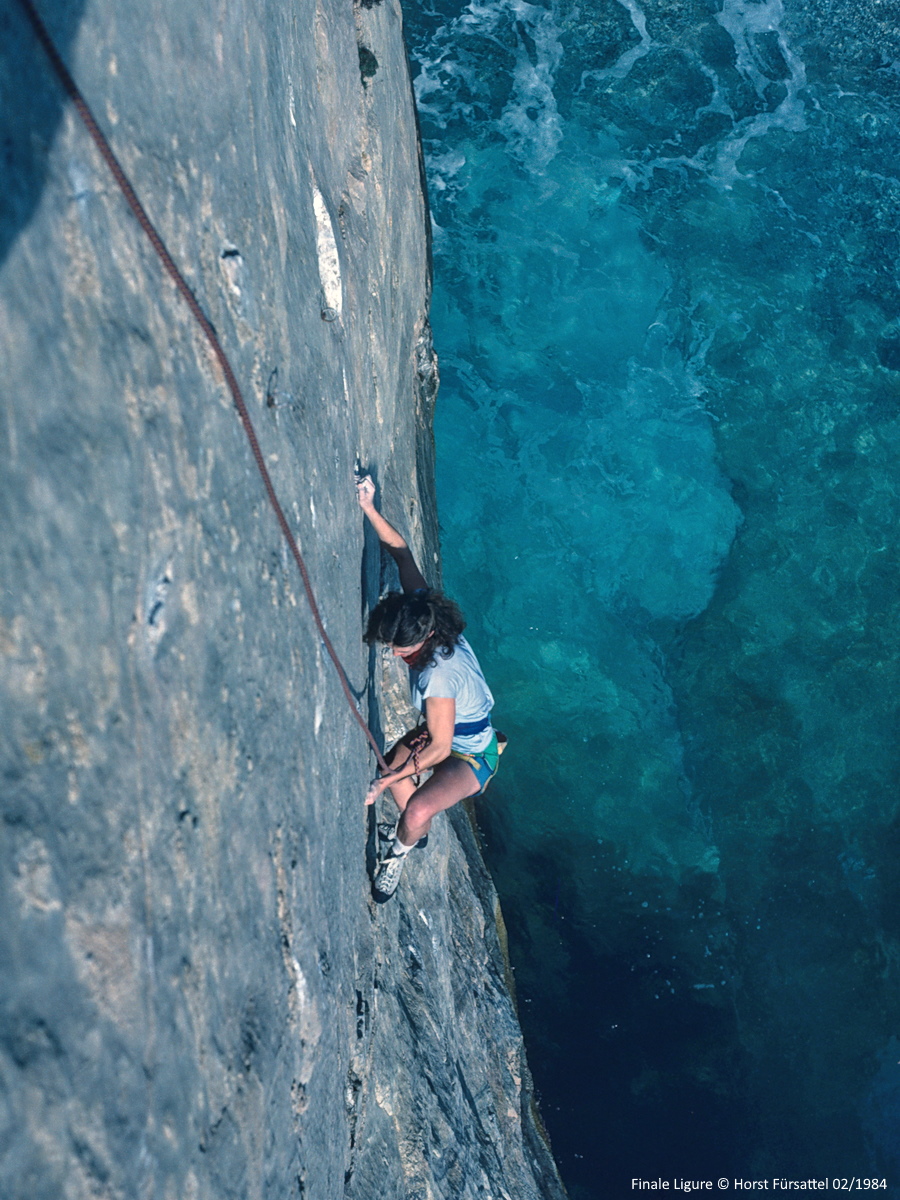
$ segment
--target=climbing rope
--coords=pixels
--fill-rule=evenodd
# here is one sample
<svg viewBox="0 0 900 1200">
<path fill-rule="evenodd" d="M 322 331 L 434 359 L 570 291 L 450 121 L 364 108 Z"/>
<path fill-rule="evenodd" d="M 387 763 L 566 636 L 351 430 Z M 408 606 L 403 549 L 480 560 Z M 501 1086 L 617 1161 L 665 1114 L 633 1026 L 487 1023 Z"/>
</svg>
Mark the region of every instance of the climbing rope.
<svg viewBox="0 0 900 1200">
<path fill-rule="evenodd" d="M 422 771 L 419 761 L 419 754 L 431 741 L 431 735 L 426 728 L 416 734 L 408 743 L 411 753 L 404 765 L 408 765 L 410 756 L 414 762 L 415 772 L 411 778 L 414 780 L 416 789 L 420 786 L 420 782 Z"/>
<path fill-rule="evenodd" d="M 260 448 L 256 433 L 234 372 L 214 329 L 153 225 L 75 82 L 61 58 L 31 0 L 19 0 L 62 85 L 109 168 L 130 208 L 203 332 L 221 366 L 269 500 L 301 575 L 307 599 L 316 627 L 334 666 L 351 710 L 366 736 L 382 769 L 387 771 L 387 764 L 372 733 L 358 709 L 343 666 L 325 629 L 313 591 L 306 566 L 277 496 Z"/>
</svg>

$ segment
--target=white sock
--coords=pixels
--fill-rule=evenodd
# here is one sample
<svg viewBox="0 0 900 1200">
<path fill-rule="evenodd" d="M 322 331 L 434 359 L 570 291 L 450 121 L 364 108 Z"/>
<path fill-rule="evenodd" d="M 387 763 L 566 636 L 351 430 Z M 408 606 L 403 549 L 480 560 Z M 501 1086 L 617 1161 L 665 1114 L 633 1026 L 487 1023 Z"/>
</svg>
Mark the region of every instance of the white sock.
<svg viewBox="0 0 900 1200">
<path fill-rule="evenodd" d="M 398 856 L 407 854 L 413 847 L 413 845 L 409 846 L 404 845 L 400 840 L 398 836 L 395 835 L 392 847 L 393 854 Z"/>
</svg>

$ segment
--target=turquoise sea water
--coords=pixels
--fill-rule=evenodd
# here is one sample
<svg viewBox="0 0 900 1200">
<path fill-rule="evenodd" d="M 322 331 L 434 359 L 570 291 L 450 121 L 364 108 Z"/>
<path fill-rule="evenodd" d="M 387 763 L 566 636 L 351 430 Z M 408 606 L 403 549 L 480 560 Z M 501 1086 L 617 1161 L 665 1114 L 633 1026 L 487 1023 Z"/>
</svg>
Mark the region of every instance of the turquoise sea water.
<svg viewBox="0 0 900 1200">
<path fill-rule="evenodd" d="M 768 0 L 424 1 L 405 9 L 433 209 L 436 282 L 433 319 L 442 375 L 436 430 L 447 590 L 461 601 L 511 748 L 479 814 L 506 915 L 529 1054 L 554 1148 L 574 1200 L 630 1194 L 630 1178 L 884 1176 L 900 1195 L 900 957 L 897 544 L 900 419 L 900 33 L 886 5 Z"/>
</svg>

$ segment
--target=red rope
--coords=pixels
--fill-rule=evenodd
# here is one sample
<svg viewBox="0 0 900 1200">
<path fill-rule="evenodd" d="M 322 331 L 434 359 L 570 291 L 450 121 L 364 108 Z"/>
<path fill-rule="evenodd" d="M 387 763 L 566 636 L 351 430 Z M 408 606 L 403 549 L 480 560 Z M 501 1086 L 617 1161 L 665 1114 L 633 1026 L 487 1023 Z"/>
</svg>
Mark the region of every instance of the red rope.
<svg viewBox="0 0 900 1200">
<path fill-rule="evenodd" d="M 411 753 L 404 764 L 404 766 L 408 765 L 410 756 L 414 760 L 415 772 L 412 777 L 415 781 L 415 787 L 419 788 L 422 771 L 419 764 L 419 753 L 431 742 L 431 736 L 427 728 L 417 733 L 408 743 Z"/>
<path fill-rule="evenodd" d="M 333 663 L 352 712 L 372 747 L 382 769 L 387 770 L 387 766 L 374 737 L 358 709 L 342 665 L 324 626 L 304 561 L 277 496 L 260 448 L 256 433 L 234 372 L 214 329 L 153 225 L 75 82 L 61 58 L 31 0 L 19 0 L 65 91 L 71 100 L 115 179 L 127 202 L 206 337 L 223 371 L 271 505 L 300 572 L 309 606 L 318 632 Z"/>
</svg>

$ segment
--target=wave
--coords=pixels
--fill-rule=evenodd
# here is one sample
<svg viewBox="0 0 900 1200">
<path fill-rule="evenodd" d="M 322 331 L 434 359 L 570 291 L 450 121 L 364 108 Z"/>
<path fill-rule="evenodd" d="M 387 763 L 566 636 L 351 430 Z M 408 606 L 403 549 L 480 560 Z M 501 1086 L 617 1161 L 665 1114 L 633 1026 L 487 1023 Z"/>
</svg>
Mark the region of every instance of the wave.
<svg viewBox="0 0 900 1200">
<path fill-rule="evenodd" d="M 557 154 L 563 130 L 554 92 L 554 77 L 563 52 L 560 34 L 553 10 L 524 0 L 499 0 L 485 5 L 474 0 L 463 11 L 438 26 L 427 38 L 412 42 L 412 50 L 421 70 L 415 81 L 417 103 L 423 119 L 441 132 L 456 124 L 470 125 L 477 120 L 484 132 L 500 134 L 512 159 L 534 175 L 542 172 Z"/>
</svg>

